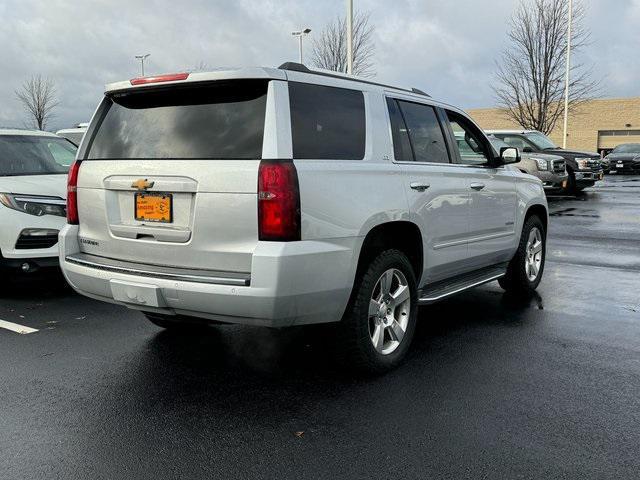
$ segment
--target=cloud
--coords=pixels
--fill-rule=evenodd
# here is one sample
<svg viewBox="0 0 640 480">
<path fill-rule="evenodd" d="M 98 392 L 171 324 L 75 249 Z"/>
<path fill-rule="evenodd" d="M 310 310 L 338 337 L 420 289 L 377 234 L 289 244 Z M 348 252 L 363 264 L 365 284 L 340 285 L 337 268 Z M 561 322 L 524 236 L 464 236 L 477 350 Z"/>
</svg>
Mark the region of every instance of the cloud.
<svg viewBox="0 0 640 480">
<path fill-rule="evenodd" d="M 0 30 L 0 63 L 2 70 L 0 126 L 22 126 L 26 118 L 13 93 L 30 75 L 39 73 L 56 81 L 61 103 L 50 127 L 57 129 L 88 120 L 101 97 L 104 83 L 139 76 L 139 63 L 132 57 L 139 53 L 152 53 L 147 64 L 147 73 L 181 71 L 205 62 L 208 67 L 255 65 L 277 66 L 284 61 L 297 59 L 297 44 L 290 34 L 295 29 L 311 27 L 316 35 L 328 21 L 344 13 L 344 0 L 240 0 L 236 1 L 220 0 L 92 0 L 83 2 L 68 0 L 4 0 L 0 5 L 0 16 L 3 26 Z M 507 24 L 517 0 L 443 2 L 438 0 L 355 0 L 356 7 L 369 12 L 375 28 L 377 80 L 420 88 L 445 101 L 467 108 L 493 105 L 491 85 L 496 61 L 505 44 Z M 640 0 L 611 1 L 593 0 L 589 2 L 588 26 L 593 33 L 593 44 L 578 60 L 595 65 L 597 77 L 603 77 L 603 94 L 607 96 L 637 95 L 636 80 L 640 74 L 640 62 L 633 62 L 640 39 L 636 26 L 640 17 Z"/>
</svg>

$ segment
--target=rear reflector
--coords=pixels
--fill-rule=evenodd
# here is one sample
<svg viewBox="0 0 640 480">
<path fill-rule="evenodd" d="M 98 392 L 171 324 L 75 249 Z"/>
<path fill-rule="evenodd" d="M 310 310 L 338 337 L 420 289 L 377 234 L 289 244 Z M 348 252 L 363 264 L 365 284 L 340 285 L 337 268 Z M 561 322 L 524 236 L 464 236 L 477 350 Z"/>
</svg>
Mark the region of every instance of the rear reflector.
<svg viewBox="0 0 640 480">
<path fill-rule="evenodd" d="M 77 225 L 79 222 L 77 199 L 77 185 L 79 172 L 81 161 L 77 160 L 72 164 L 68 174 L 67 191 L 67 223 Z"/>
<path fill-rule="evenodd" d="M 135 78 L 130 80 L 131 85 L 139 85 L 146 84 L 167 82 L 174 81 L 185 80 L 189 77 L 189 73 L 176 73 L 174 74 L 169 74 L 157 76 L 149 77 L 143 77 Z"/>
<path fill-rule="evenodd" d="M 297 241 L 301 239 L 300 198 L 297 171 L 292 161 L 264 161 L 260 162 L 258 178 L 258 203 L 259 239 L 263 241 Z"/>
</svg>

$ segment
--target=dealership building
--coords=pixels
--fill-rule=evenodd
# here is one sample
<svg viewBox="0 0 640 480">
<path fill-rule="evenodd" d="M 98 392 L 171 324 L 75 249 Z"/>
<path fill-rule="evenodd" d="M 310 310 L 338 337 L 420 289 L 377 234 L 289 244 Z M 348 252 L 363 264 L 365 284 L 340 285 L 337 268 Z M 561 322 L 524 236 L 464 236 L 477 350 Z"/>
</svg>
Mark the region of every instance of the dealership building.
<svg viewBox="0 0 640 480">
<path fill-rule="evenodd" d="M 569 120 L 567 140 L 567 148 L 590 151 L 595 151 L 607 153 L 619 144 L 628 143 L 640 143 L 640 97 L 632 98 L 602 99 L 592 100 L 583 104 L 577 111 L 569 116 Z M 507 117 L 503 109 L 493 108 L 473 109 L 467 111 L 483 129 L 521 129 L 519 125 Z M 550 137 L 557 145 L 562 146 L 563 119 L 561 117 Z"/>
</svg>

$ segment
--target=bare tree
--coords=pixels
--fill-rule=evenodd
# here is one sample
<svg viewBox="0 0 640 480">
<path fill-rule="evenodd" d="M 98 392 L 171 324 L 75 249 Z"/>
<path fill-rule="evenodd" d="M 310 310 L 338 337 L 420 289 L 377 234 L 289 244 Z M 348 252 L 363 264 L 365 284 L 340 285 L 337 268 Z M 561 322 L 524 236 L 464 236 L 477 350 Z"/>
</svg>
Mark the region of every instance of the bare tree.
<svg viewBox="0 0 640 480">
<path fill-rule="evenodd" d="M 187 68 L 186 71 L 190 73 L 205 72 L 211 71 L 212 70 L 204 60 L 200 60 L 197 64 L 190 68 Z"/>
<path fill-rule="evenodd" d="M 512 45 L 504 51 L 497 69 L 497 84 L 494 89 L 500 106 L 506 110 L 507 116 L 526 129 L 535 129 L 547 134 L 553 130 L 564 111 L 565 67 L 567 48 L 567 30 L 569 19 L 568 0 L 521 0 L 521 4 L 512 19 L 509 35 Z M 569 111 L 574 113 L 579 105 L 594 97 L 598 89 L 598 83 L 590 80 L 588 71 L 581 65 L 574 65 L 571 70 Z M 585 13 L 584 4 L 578 4 L 573 13 L 572 55 L 583 47 L 588 44 L 589 36 L 582 26 Z"/>
<path fill-rule="evenodd" d="M 14 92 L 31 118 L 33 124 L 40 130 L 44 130 L 48 122 L 53 116 L 53 110 L 59 103 L 56 99 L 56 89 L 53 81 L 47 78 L 43 79 L 40 75 L 33 75 L 31 79 L 25 82 L 20 89 Z"/>
<path fill-rule="evenodd" d="M 347 23 L 346 18 L 337 18 L 326 26 L 318 39 L 313 40 L 312 64 L 316 67 L 346 73 L 347 69 Z M 370 15 L 358 12 L 354 14 L 353 35 L 353 74 L 363 77 L 371 77 L 376 76 L 372 60 L 375 52 L 375 46 L 373 42 L 374 28 L 370 23 Z"/>
</svg>

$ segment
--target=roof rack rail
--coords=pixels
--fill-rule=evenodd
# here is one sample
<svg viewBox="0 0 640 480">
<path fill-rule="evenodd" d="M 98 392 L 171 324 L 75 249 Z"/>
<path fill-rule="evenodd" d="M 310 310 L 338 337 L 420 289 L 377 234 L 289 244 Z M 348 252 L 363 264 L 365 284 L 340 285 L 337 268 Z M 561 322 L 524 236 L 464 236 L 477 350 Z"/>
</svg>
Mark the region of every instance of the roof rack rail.
<svg viewBox="0 0 640 480">
<path fill-rule="evenodd" d="M 327 72 L 312 70 L 303 64 L 295 62 L 286 62 L 281 65 L 278 68 L 282 70 L 294 71 L 299 72 L 335 78 L 345 79 L 367 84 L 384 87 L 425 96 L 430 98 L 430 95 L 419 89 L 415 88 L 408 89 L 394 86 L 371 81 L 355 77 L 350 77 L 337 73 L 335 74 Z"/>
</svg>

